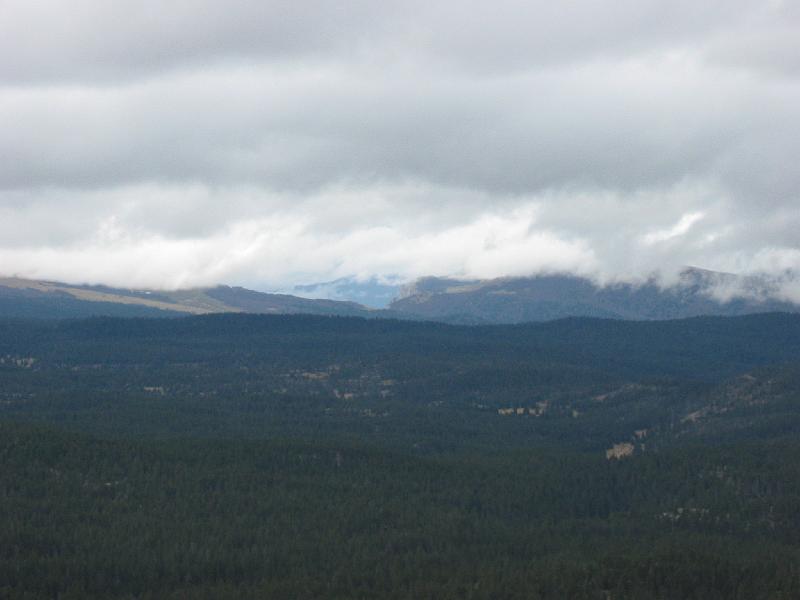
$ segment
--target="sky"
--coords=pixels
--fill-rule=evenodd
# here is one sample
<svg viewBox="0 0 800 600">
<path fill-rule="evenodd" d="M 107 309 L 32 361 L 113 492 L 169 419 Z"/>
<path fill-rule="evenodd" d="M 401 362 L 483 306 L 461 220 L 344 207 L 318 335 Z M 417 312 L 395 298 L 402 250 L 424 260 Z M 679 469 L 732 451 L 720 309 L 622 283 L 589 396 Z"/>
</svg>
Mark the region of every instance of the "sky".
<svg viewBox="0 0 800 600">
<path fill-rule="evenodd" d="M 399 281 L 430 275 L 479 278 L 570 272 L 605 282 L 634 280 L 659 272 L 667 280 L 685 265 L 738 273 L 786 274 L 800 266 L 800 2 L 772 0 L 553 0 L 211 1 L 0 0 L 0 274 L 131 287 L 173 288 L 229 283 L 267 291 L 346 277 Z"/>
</svg>

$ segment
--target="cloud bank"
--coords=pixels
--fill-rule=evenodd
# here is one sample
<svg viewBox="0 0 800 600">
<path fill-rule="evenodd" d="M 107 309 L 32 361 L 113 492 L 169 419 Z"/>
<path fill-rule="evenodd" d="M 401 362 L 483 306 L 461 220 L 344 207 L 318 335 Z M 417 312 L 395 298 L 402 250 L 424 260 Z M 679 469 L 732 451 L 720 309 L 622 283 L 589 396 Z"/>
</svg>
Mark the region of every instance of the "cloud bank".
<svg viewBox="0 0 800 600">
<path fill-rule="evenodd" d="M 269 290 L 346 277 L 447 275 L 485 277 L 567 271 L 607 280 L 631 280 L 658 270 L 672 274 L 684 265 L 744 273 L 783 273 L 800 267 L 800 60 L 800 10 L 797 3 L 741 1 L 493 2 L 246 2 L 27 2 L 12 0 L 0 5 L 0 273 L 78 282 L 170 288 L 228 282 Z"/>
</svg>

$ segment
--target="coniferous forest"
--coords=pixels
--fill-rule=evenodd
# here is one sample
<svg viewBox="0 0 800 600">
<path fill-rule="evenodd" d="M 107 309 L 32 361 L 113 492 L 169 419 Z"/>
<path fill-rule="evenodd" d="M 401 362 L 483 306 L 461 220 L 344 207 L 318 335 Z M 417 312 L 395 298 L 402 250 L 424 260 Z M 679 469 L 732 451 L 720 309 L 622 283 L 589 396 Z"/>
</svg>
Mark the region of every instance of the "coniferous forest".
<svg viewBox="0 0 800 600">
<path fill-rule="evenodd" d="M 223 315 L 169 319 L 1 320 L 0 338 L 0 598 L 373 598 L 787 599 L 800 597 L 800 315 L 765 314 L 740 317 L 645 322 L 581 319 L 508 326 L 467 326 L 344 317 Z"/>
</svg>

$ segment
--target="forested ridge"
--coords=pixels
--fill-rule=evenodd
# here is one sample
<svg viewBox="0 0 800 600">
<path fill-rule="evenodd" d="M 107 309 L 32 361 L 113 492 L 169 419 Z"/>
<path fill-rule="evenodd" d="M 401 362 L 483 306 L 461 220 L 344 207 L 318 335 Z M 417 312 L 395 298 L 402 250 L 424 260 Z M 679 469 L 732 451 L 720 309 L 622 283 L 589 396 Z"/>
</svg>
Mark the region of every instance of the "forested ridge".
<svg viewBox="0 0 800 600">
<path fill-rule="evenodd" d="M 639 323 L 581 318 L 531 325 L 471 327 L 397 321 L 299 316 L 218 315 L 172 319 L 97 319 L 65 321 L 0 320 L 0 597 L 21 598 L 797 598 L 800 588 L 800 316 L 773 314 Z"/>
</svg>

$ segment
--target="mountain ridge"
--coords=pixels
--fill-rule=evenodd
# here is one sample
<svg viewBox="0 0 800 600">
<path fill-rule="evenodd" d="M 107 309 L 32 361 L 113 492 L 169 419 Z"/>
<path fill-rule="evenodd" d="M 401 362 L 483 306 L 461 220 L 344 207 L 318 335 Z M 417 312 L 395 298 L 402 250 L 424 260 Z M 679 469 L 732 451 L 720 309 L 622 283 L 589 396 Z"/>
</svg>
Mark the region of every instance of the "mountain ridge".
<svg viewBox="0 0 800 600">
<path fill-rule="evenodd" d="M 173 316 L 217 313 L 304 314 L 431 321 L 465 324 L 505 324 L 546 321 L 570 317 L 590 317 L 632 320 L 659 320 L 708 315 L 731 316 L 765 312 L 800 312 L 800 304 L 778 298 L 780 280 L 754 276 L 747 277 L 687 267 L 673 285 L 664 285 L 654 277 L 639 283 L 620 282 L 601 285 L 588 278 L 569 274 L 559 274 L 489 279 L 462 279 L 428 276 L 398 288 L 398 296 L 385 308 L 373 308 L 348 299 L 311 298 L 285 293 L 260 292 L 237 286 L 221 285 L 173 290 L 118 288 L 102 285 L 75 285 L 52 281 L 0 277 L 0 317 L 56 318 L 96 316 Z"/>
<path fill-rule="evenodd" d="M 622 282 L 602 286 L 587 278 L 574 275 L 540 275 L 529 277 L 506 277 L 488 280 L 424 277 L 403 288 L 400 296 L 388 306 L 395 312 L 430 319 L 456 314 L 482 321 L 496 323 L 517 323 L 529 321 L 543 321 L 575 316 L 641 320 L 656 320 L 708 315 L 732 316 L 761 312 L 800 312 L 800 304 L 775 298 L 778 288 L 775 281 L 762 277 L 746 277 L 694 268 L 688 268 L 681 272 L 678 282 L 670 286 L 662 286 L 657 279 L 651 278 L 639 284 Z"/>
<path fill-rule="evenodd" d="M 367 316 L 371 309 L 353 302 L 345 301 L 308 299 L 285 294 L 272 294 L 223 285 L 170 291 L 164 290 L 128 289 L 97 285 L 74 285 L 51 281 L 16 278 L 0 278 L 0 315 L 5 316 L 46 318 L 98 316 L 170 316 L 246 312 L 270 314 L 305 314 Z"/>
</svg>

